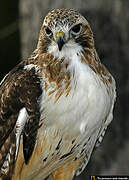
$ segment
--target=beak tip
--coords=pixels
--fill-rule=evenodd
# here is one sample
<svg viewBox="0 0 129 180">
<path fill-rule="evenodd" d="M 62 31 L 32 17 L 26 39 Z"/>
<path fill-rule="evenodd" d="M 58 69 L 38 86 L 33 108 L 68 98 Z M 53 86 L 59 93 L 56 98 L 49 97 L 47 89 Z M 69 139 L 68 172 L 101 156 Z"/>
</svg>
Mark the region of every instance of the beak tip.
<svg viewBox="0 0 129 180">
<path fill-rule="evenodd" d="M 58 47 L 59 51 L 63 50 L 62 49 L 62 46 L 57 45 L 59 46 Z"/>
<path fill-rule="evenodd" d="M 57 40 L 57 43 L 59 51 L 61 51 L 63 46 L 65 43 L 65 42 L 62 36 L 59 36 Z"/>
</svg>

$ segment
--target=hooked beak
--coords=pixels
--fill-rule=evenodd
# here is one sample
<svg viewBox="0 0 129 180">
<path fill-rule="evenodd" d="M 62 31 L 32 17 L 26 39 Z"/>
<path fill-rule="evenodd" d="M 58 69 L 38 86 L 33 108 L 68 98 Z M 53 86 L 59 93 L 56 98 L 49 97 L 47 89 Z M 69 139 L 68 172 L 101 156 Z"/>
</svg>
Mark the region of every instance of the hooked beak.
<svg viewBox="0 0 129 180">
<path fill-rule="evenodd" d="M 65 33 L 63 32 L 57 32 L 56 35 L 56 42 L 58 46 L 60 52 L 62 49 L 62 48 L 66 41 L 65 40 Z"/>
</svg>

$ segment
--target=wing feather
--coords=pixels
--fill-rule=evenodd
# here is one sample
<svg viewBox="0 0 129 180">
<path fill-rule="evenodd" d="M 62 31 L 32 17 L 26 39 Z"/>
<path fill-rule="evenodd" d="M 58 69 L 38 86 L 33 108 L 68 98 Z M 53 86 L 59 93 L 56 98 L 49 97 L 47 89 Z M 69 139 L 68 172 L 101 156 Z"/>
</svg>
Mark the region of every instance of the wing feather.
<svg viewBox="0 0 129 180">
<path fill-rule="evenodd" d="M 40 79 L 35 67 L 37 65 L 33 65 L 32 68 L 27 69 L 23 68 L 26 63 L 27 62 L 23 61 L 10 72 L 3 80 L 0 85 L 0 100 L 1 98 L 0 105 L 0 177 L 5 178 L 11 178 L 14 169 L 17 153 L 18 153 L 19 139 L 21 137 L 21 133 L 23 133 L 23 151 L 26 164 L 29 160 L 32 154 L 36 140 L 37 130 L 39 127 L 40 111 L 39 113 L 38 99 L 42 92 L 40 85 Z M 21 115 L 21 108 L 24 115 L 27 114 L 27 119 L 23 123 L 24 116 L 19 119 Z M 25 111 L 27 112 L 23 112 L 23 108 Z"/>
</svg>

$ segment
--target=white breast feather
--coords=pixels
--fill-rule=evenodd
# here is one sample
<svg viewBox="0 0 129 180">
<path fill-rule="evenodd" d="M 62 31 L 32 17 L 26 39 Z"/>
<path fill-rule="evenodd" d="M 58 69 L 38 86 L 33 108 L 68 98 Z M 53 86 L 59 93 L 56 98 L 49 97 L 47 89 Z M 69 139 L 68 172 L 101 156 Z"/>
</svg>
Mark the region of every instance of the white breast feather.
<svg viewBox="0 0 129 180">
<path fill-rule="evenodd" d="M 58 103 L 54 104 L 54 100 L 48 101 L 48 97 L 47 94 L 42 96 L 41 103 L 41 112 L 43 112 L 43 117 L 45 113 L 47 118 L 46 122 L 48 125 L 57 124 L 61 127 L 62 127 L 63 131 L 73 130 L 72 132 L 76 131 L 87 136 L 92 133 L 95 129 L 99 127 L 104 120 L 108 113 L 109 113 L 111 104 L 112 102 L 107 93 L 105 85 L 101 81 L 99 77 L 91 70 L 87 64 L 81 63 L 81 54 L 82 48 L 76 43 L 68 41 L 70 42 L 68 44 L 63 47 L 62 51 L 59 51 L 57 45 L 53 43 L 48 49 L 48 53 L 52 54 L 59 59 L 65 57 L 65 61 L 71 61 L 70 64 L 69 69 L 72 73 L 73 69 L 75 72 L 75 79 L 77 84 L 76 89 L 72 88 L 70 95 L 66 98 L 65 96 L 61 96 L 61 98 L 56 102 Z M 44 111 L 42 111 L 42 106 L 44 109 Z M 77 54 L 78 52 L 79 56 Z"/>
</svg>

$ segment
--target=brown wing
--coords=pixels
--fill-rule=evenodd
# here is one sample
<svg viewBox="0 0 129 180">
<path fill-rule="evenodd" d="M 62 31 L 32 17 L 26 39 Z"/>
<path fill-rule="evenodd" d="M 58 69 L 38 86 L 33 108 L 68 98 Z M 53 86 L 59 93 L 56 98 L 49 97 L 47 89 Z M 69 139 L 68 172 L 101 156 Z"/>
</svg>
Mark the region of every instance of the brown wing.
<svg viewBox="0 0 129 180">
<path fill-rule="evenodd" d="M 6 178 L 10 179 L 13 173 L 14 165 L 15 165 L 17 144 L 16 143 L 16 124 L 20 109 L 21 110 L 24 106 L 26 110 L 28 115 L 28 120 L 26 124 L 25 125 L 23 132 L 23 149 L 25 162 L 27 163 L 33 151 L 35 143 L 37 132 L 37 130 L 39 126 L 39 118 L 40 116 L 38 104 L 38 99 L 42 92 L 41 89 L 39 76 L 37 75 L 35 67 L 32 68 L 28 70 L 24 68 L 25 62 L 26 61 L 23 61 L 10 72 L 2 82 L 0 85 L 0 176 L 2 179 L 6 179 Z"/>
</svg>

